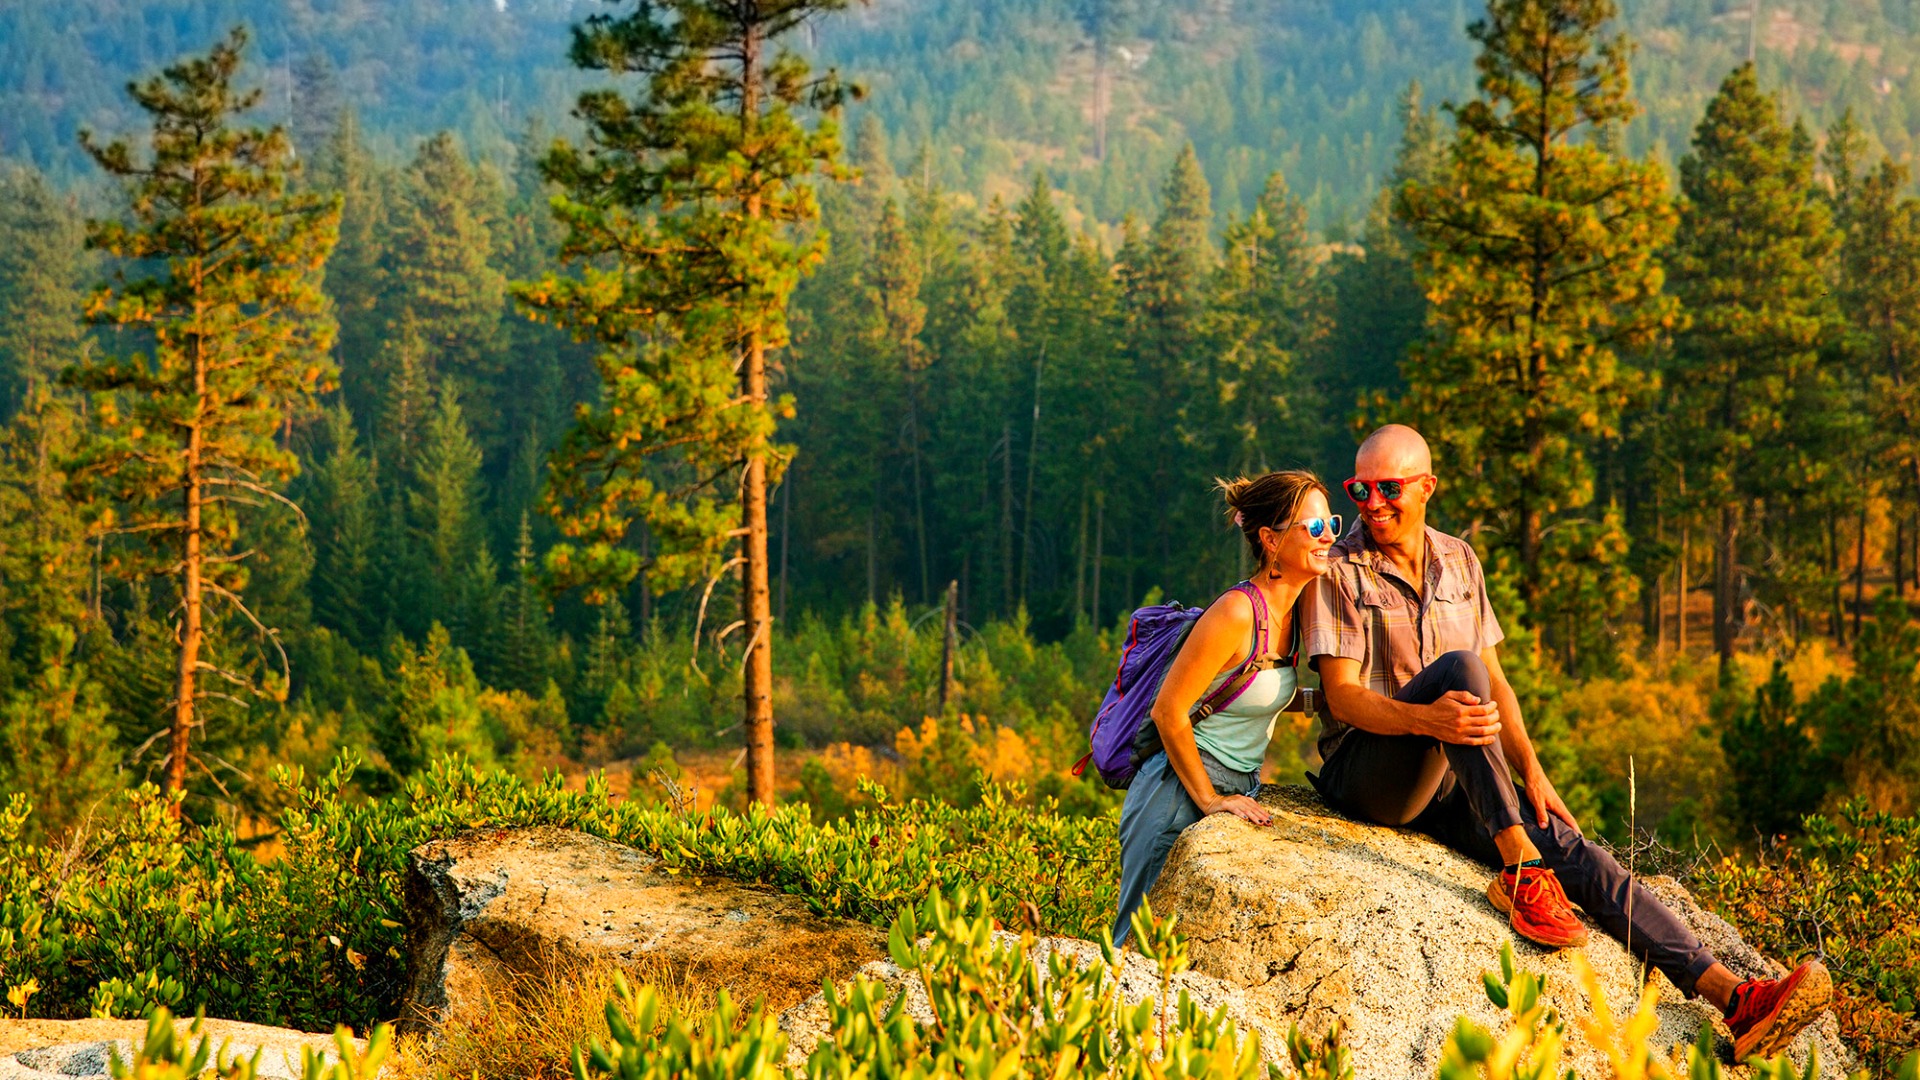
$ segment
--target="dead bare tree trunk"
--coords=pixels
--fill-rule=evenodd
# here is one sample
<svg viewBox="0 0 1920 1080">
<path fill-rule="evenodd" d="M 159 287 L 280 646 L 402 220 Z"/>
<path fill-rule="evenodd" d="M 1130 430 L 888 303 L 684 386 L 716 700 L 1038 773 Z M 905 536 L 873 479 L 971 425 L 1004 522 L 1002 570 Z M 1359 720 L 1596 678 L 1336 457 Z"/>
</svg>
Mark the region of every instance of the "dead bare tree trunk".
<svg viewBox="0 0 1920 1080">
<path fill-rule="evenodd" d="M 957 626 L 957 612 L 959 593 L 959 583 L 957 579 L 951 581 L 946 591 L 944 621 L 944 628 L 939 695 L 939 705 L 941 716 L 945 715 L 950 698 L 953 679 Z"/>
</svg>

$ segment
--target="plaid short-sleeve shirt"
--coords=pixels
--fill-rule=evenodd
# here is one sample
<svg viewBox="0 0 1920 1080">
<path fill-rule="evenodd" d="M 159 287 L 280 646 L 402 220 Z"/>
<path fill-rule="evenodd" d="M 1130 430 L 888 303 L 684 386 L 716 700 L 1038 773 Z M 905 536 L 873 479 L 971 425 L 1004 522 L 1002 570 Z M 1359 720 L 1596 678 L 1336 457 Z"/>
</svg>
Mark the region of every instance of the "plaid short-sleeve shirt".
<svg viewBox="0 0 1920 1080">
<path fill-rule="evenodd" d="M 1302 600 L 1303 648 L 1316 672 L 1321 657 L 1332 656 L 1358 660 L 1362 685 L 1389 698 L 1442 654 L 1457 650 L 1480 651 L 1501 641 L 1504 636 L 1488 601 L 1482 567 L 1472 547 L 1462 540 L 1427 527 L 1426 589 L 1417 592 L 1370 542 L 1364 522 L 1359 522 L 1329 551 L 1330 570 L 1306 590 Z M 1331 716 L 1324 718 L 1319 747 L 1323 760 L 1329 757 L 1350 728 Z"/>
</svg>

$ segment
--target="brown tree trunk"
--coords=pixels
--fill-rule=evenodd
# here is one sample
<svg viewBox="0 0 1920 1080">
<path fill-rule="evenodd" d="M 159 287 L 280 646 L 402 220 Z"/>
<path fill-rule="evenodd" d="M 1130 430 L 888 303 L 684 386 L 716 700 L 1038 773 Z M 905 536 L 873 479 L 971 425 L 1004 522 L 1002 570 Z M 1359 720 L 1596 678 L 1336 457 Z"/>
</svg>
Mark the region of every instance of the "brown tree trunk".
<svg viewBox="0 0 1920 1080">
<path fill-rule="evenodd" d="M 771 695 L 771 644 L 772 620 L 769 583 L 767 499 L 767 447 L 763 439 L 750 447 L 746 461 L 743 496 L 743 527 L 746 531 L 743 601 L 747 643 L 743 666 L 744 722 L 748 799 L 770 809 L 774 804 L 773 713 Z M 749 11 L 742 51 L 742 123 L 749 143 L 757 126 L 760 52 L 759 28 L 752 20 L 756 12 Z M 745 343 L 744 387 L 749 409 L 764 409 L 767 401 L 765 342 L 757 327 L 750 328 Z M 744 210 L 750 220 L 763 216 L 759 196 L 749 195 Z"/>
<path fill-rule="evenodd" d="M 1041 410 L 1041 383 L 1045 352 L 1044 343 L 1038 353 L 1035 365 L 1033 407 L 1022 516 L 1023 524 L 1020 562 L 1019 597 L 1022 604 L 1028 600 L 1032 554 L 1033 510 Z"/>
<path fill-rule="evenodd" d="M 1088 515 L 1090 501 L 1087 491 L 1083 486 L 1077 533 L 1074 608 L 1075 623 L 1087 618 L 1086 593 L 1089 548 Z"/>
<path fill-rule="evenodd" d="M 1891 553 L 1893 586 L 1895 596 L 1904 597 L 1904 566 L 1906 526 L 1905 516 L 1895 516 L 1895 535 Z"/>
<path fill-rule="evenodd" d="M 1731 665 L 1736 635 L 1735 615 L 1737 571 L 1736 564 L 1739 512 L 1737 507 L 1722 505 L 1719 514 L 1719 528 L 1715 546 L 1715 574 L 1713 611 L 1714 625 L 1714 646 L 1723 674 Z"/>
<path fill-rule="evenodd" d="M 1101 592 L 1103 557 L 1104 525 L 1104 492 L 1095 492 L 1095 518 L 1090 605 L 1091 619 L 1096 627 L 1100 624 L 1104 617 L 1101 605 Z"/>
<path fill-rule="evenodd" d="M 1842 589 L 1837 534 L 1838 527 L 1836 519 L 1829 517 L 1826 530 L 1827 552 L 1827 570 L 1831 584 L 1828 609 L 1829 634 L 1838 646 L 1846 645 L 1846 629 L 1841 594 Z"/>
<path fill-rule="evenodd" d="M 1003 422 L 1002 455 L 1001 543 L 1000 548 L 1002 583 L 1002 605 L 1004 614 L 1011 614 L 1014 609 L 1014 564 L 1012 536 L 1014 528 L 1012 504 L 1012 439 L 1010 422 Z"/>
<path fill-rule="evenodd" d="M 930 584 L 931 578 L 928 551 L 926 517 L 924 503 L 916 381 L 914 376 L 912 355 L 909 351 L 905 378 L 909 412 L 910 454 L 915 510 L 915 525 L 920 584 L 919 596 L 923 602 L 930 599 Z"/>
<path fill-rule="evenodd" d="M 180 631 L 175 706 L 171 724 L 166 786 L 168 793 L 184 793 L 190 736 L 195 720 L 199 654 L 203 646 L 203 547 L 202 524 L 204 494 L 201 481 L 204 432 L 198 413 L 204 406 L 207 394 L 207 362 L 205 341 L 195 340 L 194 374 L 196 415 L 188 427 L 187 444 L 183 458 L 184 525 L 182 567 L 182 620 Z M 169 813 L 177 820 L 181 815 L 181 803 L 173 802 Z"/>
<path fill-rule="evenodd" d="M 1861 634 L 1864 603 L 1864 584 L 1866 569 L 1866 551 L 1867 513 L 1864 504 L 1859 511 L 1856 544 L 1856 559 L 1852 621 L 1852 637 L 1857 642 Z"/>
<path fill-rule="evenodd" d="M 1690 525 L 1682 524 L 1680 555 L 1677 565 L 1675 647 L 1676 654 L 1684 656 L 1687 644 L 1686 625 L 1688 593 L 1688 567 L 1690 559 Z"/>
</svg>

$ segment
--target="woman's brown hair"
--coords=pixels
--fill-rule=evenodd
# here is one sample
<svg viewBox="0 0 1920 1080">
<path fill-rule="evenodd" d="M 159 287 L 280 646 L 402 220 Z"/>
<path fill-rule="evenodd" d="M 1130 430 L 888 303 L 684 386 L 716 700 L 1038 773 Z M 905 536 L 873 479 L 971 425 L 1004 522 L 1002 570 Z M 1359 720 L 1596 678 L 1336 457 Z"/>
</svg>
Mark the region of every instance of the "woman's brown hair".
<svg viewBox="0 0 1920 1080">
<path fill-rule="evenodd" d="M 1216 479 L 1216 485 L 1223 495 L 1227 508 L 1227 515 L 1242 531 L 1256 566 L 1265 566 L 1265 552 L 1258 533 L 1262 527 L 1277 528 L 1294 520 L 1306 495 L 1314 490 L 1327 497 L 1328 491 L 1315 473 L 1302 469 L 1269 472 L 1253 478 Z"/>
</svg>

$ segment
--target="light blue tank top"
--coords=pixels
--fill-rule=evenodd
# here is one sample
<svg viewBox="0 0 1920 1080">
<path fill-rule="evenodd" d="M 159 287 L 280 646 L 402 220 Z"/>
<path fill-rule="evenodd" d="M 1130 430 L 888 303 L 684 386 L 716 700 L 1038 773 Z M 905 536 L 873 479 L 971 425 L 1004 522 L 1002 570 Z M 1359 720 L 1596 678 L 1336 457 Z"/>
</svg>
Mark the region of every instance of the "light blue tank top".
<svg viewBox="0 0 1920 1080">
<path fill-rule="evenodd" d="M 1293 666 L 1271 668 L 1258 672 L 1249 686 L 1232 702 L 1196 723 L 1193 732 L 1196 744 L 1229 768 L 1259 775 L 1278 715 L 1292 699 L 1297 689 L 1297 673 Z M 1209 684 L 1207 695 L 1216 692 L 1236 669 L 1231 667 Z"/>
</svg>

